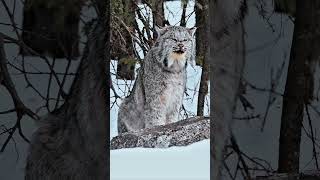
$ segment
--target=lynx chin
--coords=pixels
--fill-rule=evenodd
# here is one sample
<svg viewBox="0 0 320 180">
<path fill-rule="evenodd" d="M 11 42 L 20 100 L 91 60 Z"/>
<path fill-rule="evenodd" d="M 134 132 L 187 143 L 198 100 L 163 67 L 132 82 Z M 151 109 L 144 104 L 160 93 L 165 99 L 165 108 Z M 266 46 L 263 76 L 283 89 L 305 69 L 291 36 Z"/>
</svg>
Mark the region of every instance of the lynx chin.
<svg viewBox="0 0 320 180">
<path fill-rule="evenodd" d="M 177 26 L 169 26 L 160 29 L 156 28 L 158 37 L 154 45 L 148 52 L 140 69 L 131 94 L 125 98 L 120 106 L 118 116 L 118 132 L 123 133 L 129 131 L 136 131 L 145 128 L 172 123 L 178 121 L 179 111 L 182 105 L 183 97 L 187 80 L 186 67 L 188 63 L 194 64 L 195 50 L 195 40 L 194 35 L 197 28 L 188 28 Z"/>
</svg>

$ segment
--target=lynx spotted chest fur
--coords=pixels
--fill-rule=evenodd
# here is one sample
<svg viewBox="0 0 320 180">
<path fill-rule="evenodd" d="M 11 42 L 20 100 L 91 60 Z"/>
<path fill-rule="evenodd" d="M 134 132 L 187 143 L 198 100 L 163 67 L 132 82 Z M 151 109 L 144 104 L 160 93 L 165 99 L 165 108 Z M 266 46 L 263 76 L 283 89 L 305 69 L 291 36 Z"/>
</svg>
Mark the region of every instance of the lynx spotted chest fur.
<svg viewBox="0 0 320 180">
<path fill-rule="evenodd" d="M 154 46 L 150 49 L 146 56 L 142 67 L 140 70 L 132 91 L 130 95 L 124 99 L 119 109 L 118 120 L 118 132 L 120 133 L 139 130 L 145 128 L 166 124 L 178 121 L 179 111 L 181 107 L 187 79 L 186 68 L 188 62 L 194 63 L 194 46 L 195 42 L 194 35 L 196 28 L 188 28 L 177 26 L 169 26 L 161 29 L 156 29 L 158 36 Z"/>
</svg>

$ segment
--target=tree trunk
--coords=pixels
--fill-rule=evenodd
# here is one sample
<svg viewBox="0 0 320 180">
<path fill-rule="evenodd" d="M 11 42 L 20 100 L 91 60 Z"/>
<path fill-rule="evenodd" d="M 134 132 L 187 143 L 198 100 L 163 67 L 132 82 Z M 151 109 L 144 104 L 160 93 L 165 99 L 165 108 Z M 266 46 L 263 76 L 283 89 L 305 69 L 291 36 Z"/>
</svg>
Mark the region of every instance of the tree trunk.
<svg viewBox="0 0 320 180">
<path fill-rule="evenodd" d="M 27 159 L 27 163 L 25 175 L 25 180 L 76 180 L 93 179 L 102 180 L 108 178 L 108 158 L 107 147 L 109 123 L 107 119 L 108 115 L 107 111 L 109 104 L 107 104 L 109 97 L 107 97 L 107 83 L 106 68 L 105 45 L 109 43 L 108 37 L 109 30 L 104 18 L 105 14 L 100 11 L 97 23 L 93 24 L 93 29 L 89 35 L 85 50 L 75 78 L 65 103 L 57 110 L 49 114 L 42 119 L 42 123 L 40 127 L 36 132 L 30 146 L 30 152 Z M 107 15 L 107 24 L 109 19 L 109 15 Z M 109 8 L 109 4 L 103 7 Z"/>
<path fill-rule="evenodd" d="M 210 136 L 212 140 L 211 145 L 211 155 L 213 158 L 211 161 L 211 179 L 215 180 L 222 179 L 221 174 L 221 170 L 223 166 L 224 150 L 226 144 L 230 137 L 232 120 L 238 94 L 240 82 L 244 65 L 245 53 L 243 20 L 246 10 L 246 5 L 245 1 L 223 0 L 216 0 L 210 2 L 210 57 L 212 62 L 212 66 L 210 66 L 211 75 L 210 79 L 212 80 L 210 93 L 212 93 L 211 102 L 211 132 Z"/>
<path fill-rule="evenodd" d="M 117 7 L 112 7 L 119 9 L 114 9 L 116 14 L 124 24 L 117 22 L 118 26 L 112 27 L 112 34 L 114 39 L 112 42 L 112 52 L 113 58 L 118 60 L 117 68 L 117 72 L 116 79 L 135 80 L 135 56 L 133 43 L 131 33 L 135 33 L 134 29 L 135 17 L 135 11 L 136 7 L 133 0 L 117 0 Z"/>
<path fill-rule="evenodd" d="M 164 27 L 165 23 L 164 10 L 164 0 L 145 0 L 148 1 L 150 3 L 152 11 L 154 21 L 152 22 L 154 22 L 154 26 Z"/>
<path fill-rule="evenodd" d="M 182 6 L 182 13 L 180 21 L 180 26 L 186 27 L 186 22 L 187 24 L 186 19 L 186 9 L 189 2 L 189 0 L 183 0 L 182 2 L 181 0 Z"/>
<path fill-rule="evenodd" d="M 198 99 L 197 108 L 197 116 L 203 116 L 204 112 L 204 109 L 205 97 L 208 93 L 209 68 L 208 55 L 208 48 L 209 40 L 208 42 L 209 26 L 208 18 L 209 14 L 209 1 L 207 0 L 197 0 L 196 3 L 195 7 L 196 17 L 196 25 L 197 29 L 196 34 L 196 61 L 197 65 L 201 65 L 202 67 L 202 71 L 200 83 Z"/>
<path fill-rule="evenodd" d="M 300 142 L 301 140 L 301 130 L 305 104 L 308 104 L 310 99 L 312 99 L 313 87 L 313 69 L 318 58 L 319 58 L 320 38 L 319 30 L 320 24 L 319 17 L 320 19 L 320 1 L 316 0 L 303 1 L 297 0 L 297 11 L 294 30 L 291 52 L 286 84 L 284 94 L 281 122 L 279 151 L 278 172 L 281 173 L 299 173 Z"/>
</svg>

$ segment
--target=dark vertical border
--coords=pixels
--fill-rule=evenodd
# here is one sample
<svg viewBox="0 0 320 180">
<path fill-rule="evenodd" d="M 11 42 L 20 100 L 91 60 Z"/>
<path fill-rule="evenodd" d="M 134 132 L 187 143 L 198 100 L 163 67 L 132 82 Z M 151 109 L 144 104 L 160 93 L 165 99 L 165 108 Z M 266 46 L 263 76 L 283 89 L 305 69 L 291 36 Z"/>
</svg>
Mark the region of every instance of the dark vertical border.
<svg viewBox="0 0 320 180">
<path fill-rule="evenodd" d="M 107 78 L 109 82 L 108 81 L 107 96 L 110 97 L 110 86 L 111 82 L 110 75 L 110 35 L 110 0 L 105 0 L 105 19 L 106 35 L 105 39 L 106 45 L 105 53 L 106 61 L 106 72 L 108 77 Z M 110 179 L 110 137 L 110 107 L 109 109 L 110 103 L 110 98 L 107 98 L 107 110 L 108 116 L 107 121 L 109 121 L 107 129 L 108 134 L 107 141 L 107 154 L 108 152 L 107 159 L 107 168 L 108 166 L 107 173 L 108 177 L 106 177 L 106 179 Z"/>
<path fill-rule="evenodd" d="M 110 70 L 110 0 L 106 0 L 105 12 L 106 16 L 106 25 L 105 23 L 106 29 L 106 49 L 105 54 L 106 52 L 107 65 L 106 69 L 107 68 L 106 72 L 109 74 Z M 108 153 L 107 164 L 108 169 L 107 170 L 108 173 L 106 174 L 108 175 L 107 179 L 110 179 L 110 141 L 110 110 L 109 105 L 110 107 L 110 88 L 109 86 L 111 82 L 109 81 L 112 80 L 108 78 L 108 83 L 107 94 L 109 97 L 108 99 L 107 97 L 107 102 L 108 108 L 107 106 L 108 118 L 107 120 L 109 123 L 107 123 L 108 127 L 107 126 L 108 131 L 107 148 Z"/>
<path fill-rule="evenodd" d="M 212 62 L 213 54 L 213 42 L 212 44 L 213 36 L 213 31 L 212 33 L 213 28 L 212 18 L 211 18 L 213 14 L 211 9 L 213 9 L 214 2 L 212 2 L 216 0 L 209 0 L 209 18 L 208 16 L 209 22 L 209 33 L 208 37 L 209 39 L 208 43 L 209 43 L 208 47 L 209 51 L 208 56 L 209 72 L 210 84 L 210 94 L 211 92 L 210 101 L 210 180 L 213 180 L 213 138 L 212 140 L 213 134 L 213 116 L 214 112 L 213 105 L 213 98 L 214 96 L 213 91 L 214 93 L 213 84 L 214 86 L 213 78 L 214 80 L 213 73 L 213 60 Z"/>
</svg>

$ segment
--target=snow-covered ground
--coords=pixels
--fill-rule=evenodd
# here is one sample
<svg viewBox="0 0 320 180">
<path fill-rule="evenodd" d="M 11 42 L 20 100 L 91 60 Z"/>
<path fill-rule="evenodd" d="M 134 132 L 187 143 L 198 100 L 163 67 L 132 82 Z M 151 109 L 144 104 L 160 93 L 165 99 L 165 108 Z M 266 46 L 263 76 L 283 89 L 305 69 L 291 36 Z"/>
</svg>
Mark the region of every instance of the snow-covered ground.
<svg viewBox="0 0 320 180">
<path fill-rule="evenodd" d="M 186 147 L 173 147 L 166 149 L 156 149 L 140 148 L 116 150 L 111 151 L 110 155 L 111 159 L 110 160 L 111 164 L 110 168 L 111 176 L 111 180 L 209 180 L 210 158 L 209 150 L 210 146 L 209 140 L 203 140 L 203 141 L 195 143 Z"/>
</svg>

